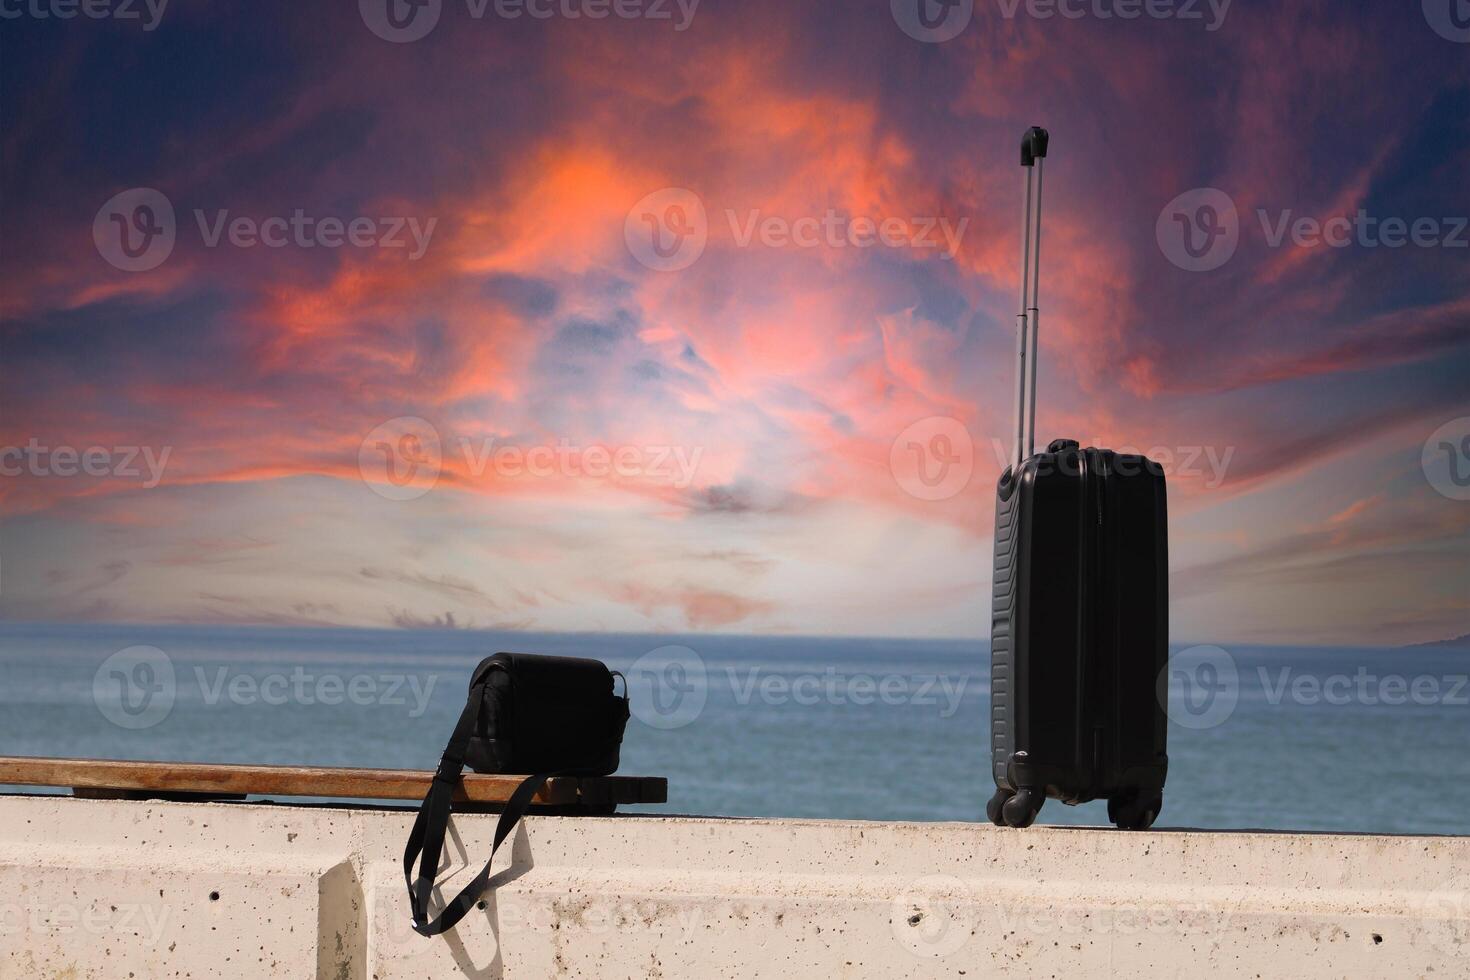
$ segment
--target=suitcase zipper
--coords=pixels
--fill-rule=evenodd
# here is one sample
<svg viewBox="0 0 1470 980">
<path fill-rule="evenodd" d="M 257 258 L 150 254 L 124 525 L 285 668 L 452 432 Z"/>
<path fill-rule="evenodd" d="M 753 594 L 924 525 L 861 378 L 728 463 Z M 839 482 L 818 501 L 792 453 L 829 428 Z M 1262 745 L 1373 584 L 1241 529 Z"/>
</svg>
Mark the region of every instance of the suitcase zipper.
<svg viewBox="0 0 1470 980">
<path fill-rule="evenodd" d="M 1082 543 L 1087 552 L 1082 580 L 1084 584 L 1082 620 L 1084 624 L 1083 689 L 1091 737 L 1078 747 L 1089 749 L 1090 766 L 1088 796 L 1096 799 L 1103 786 L 1106 755 L 1106 721 L 1111 709 L 1102 682 L 1107 673 L 1099 663 L 1106 651 L 1106 644 L 1102 642 L 1101 630 L 1105 625 L 1098 614 L 1100 601 L 1108 595 L 1111 583 L 1102 579 L 1108 542 L 1104 540 L 1106 527 L 1104 518 L 1107 469 L 1102 451 L 1083 449 L 1081 453 L 1084 498 L 1091 511 L 1093 519 Z"/>
<path fill-rule="evenodd" d="M 1094 636 L 1092 584 L 1096 555 L 1096 532 L 1087 520 L 1087 511 L 1095 508 L 1094 502 L 1096 481 L 1092 469 L 1092 455 L 1089 449 L 1079 447 L 1077 451 L 1083 510 L 1079 536 L 1079 623 L 1080 627 L 1078 677 L 1078 722 L 1076 757 L 1079 764 L 1086 760 L 1095 763 L 1096 735 L 1095 679 L 1093 665 L 1096 654 Z M 1096 766 L 1091 764 L 1086 787 L 1076 787 L 1084 792 L 1084 797 L 1093 795 L 1096 781 Z"/>
</svg>

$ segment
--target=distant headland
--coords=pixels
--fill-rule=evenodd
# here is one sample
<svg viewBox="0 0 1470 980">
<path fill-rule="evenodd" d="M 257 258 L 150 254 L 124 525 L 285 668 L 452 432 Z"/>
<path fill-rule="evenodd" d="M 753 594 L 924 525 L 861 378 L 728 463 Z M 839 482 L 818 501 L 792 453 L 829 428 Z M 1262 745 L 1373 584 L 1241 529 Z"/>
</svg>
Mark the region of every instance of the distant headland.
<svg viewBox="0 0 1470 980">
<path fill-rule="evenodd" d="M 1446 648 L 1470 650 L 1470 632 L 1457 637 L 1406 645 L 1401 649 L 1440 648 Z"/>
</svg>

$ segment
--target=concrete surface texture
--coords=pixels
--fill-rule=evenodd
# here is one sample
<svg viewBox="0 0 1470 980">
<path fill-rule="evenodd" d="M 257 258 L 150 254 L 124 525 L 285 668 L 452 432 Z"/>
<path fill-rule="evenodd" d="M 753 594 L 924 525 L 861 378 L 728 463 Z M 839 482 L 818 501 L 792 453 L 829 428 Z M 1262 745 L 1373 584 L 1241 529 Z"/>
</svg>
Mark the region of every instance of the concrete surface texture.
<svg viewBox="0 0 1470 980">
<path fill-rule="evenodd" d="M 453 933 L 428 940 L 410 930 L 401 861 L 412 812 L 236 803 L 163 803 L 0 796 L 0 977 L 288 977 L 355 978 L 460 977 L 1027 977 L 1178 976 L 1353 977 L 1470 977 L 1470 839 L 1046 828 L 997 829 L 985 824 L 914 824 L 633 816 L 528 818 L 497 856 L 497 889 Z M 475 874 L 488 851 L 494 816 L 456 816 L 441 881 L 446 896 Z"/>
</svg>

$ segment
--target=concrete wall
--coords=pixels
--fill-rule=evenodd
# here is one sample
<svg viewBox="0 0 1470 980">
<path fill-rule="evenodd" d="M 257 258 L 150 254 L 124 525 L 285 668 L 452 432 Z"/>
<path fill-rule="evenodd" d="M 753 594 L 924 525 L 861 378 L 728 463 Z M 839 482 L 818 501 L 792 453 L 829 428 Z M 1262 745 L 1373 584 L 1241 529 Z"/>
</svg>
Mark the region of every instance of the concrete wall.
<svg viewBox="0 0 1470 980">
<path fill-rule="evenodd" d="M 497 893 L 448 936 L 425 940 L 409 930 L 401 858 L 410 812 L 261 805 L 115 802 L 39 797 L 0 797 L 0 977 L 376 977 L 713 977 L 1268 976 L 1470 977 L 1470 839 L 1061 829 L 998 830 L 986 825 L 657 818 L 530 818 L 514 833 Z M 494 817 L 470 816 L 454 820 L 446 890 L 473 875 L 488 850 Z"/>
</svg>

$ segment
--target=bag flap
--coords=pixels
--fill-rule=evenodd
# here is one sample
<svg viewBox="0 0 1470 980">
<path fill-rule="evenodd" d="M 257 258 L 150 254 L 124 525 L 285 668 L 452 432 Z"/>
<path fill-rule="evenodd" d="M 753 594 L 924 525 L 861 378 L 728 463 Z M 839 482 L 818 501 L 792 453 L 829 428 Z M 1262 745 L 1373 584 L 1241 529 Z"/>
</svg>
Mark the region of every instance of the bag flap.
<svg viewBox="0 0 1470 980">
<path fill-rule="evenodd" d="M 509 674 L 517 698 L 572 700 L 585 700 L 612 694 L 614 687 L 613 674 L 605 664 L 593 659 L 506 652 L 499 652 L 482 661 L 472 673 L 471 688 L 483 682 L 486 674 L 493 669 L 503 669 Z"/>
</svg>

